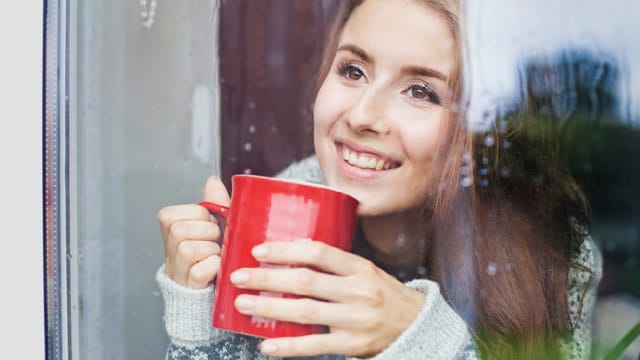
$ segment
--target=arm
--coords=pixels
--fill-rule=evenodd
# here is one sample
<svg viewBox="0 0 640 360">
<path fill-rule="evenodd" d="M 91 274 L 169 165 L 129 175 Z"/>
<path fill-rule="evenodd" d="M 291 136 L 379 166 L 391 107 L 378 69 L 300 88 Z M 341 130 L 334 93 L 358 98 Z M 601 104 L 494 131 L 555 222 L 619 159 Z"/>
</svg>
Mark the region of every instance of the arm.
<svg viewBox="0 0 640 360">
<path fill-rule="evenodd" d="M 209 360 L 266 359 L 256 350 L 259 339 L 241 335 L 213 328 L 210 324 L 211 320 L 212 307 L 213 285 L 200 289 L 189 288 L 181 285 L 172 280 L 165 272 L 164 265 L 156 273 L 156 280 L 160 288 L 165 304 L 165 312 L 164 319 L 166 330 L 171 342 L 167 350 L 166 359 L 171 360 L 205 359 Z"/>
</svg>

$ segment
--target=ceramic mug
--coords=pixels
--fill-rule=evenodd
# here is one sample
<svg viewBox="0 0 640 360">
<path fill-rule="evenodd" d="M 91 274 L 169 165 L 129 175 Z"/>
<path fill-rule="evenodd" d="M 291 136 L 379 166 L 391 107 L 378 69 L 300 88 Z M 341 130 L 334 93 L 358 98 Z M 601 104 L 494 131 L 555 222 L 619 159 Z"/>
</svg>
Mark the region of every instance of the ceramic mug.
<svg viewBox="0 0 640 360">
<path fill-rule="evenodd" d="M 221 268 L 216 278 L 212 326 L 239 333 L 268 338 L 298 336 L 326 332 L 326 328 L 322 326 L 279 321 L 242 314 L 235 309 L 234 302 L 238 295 L 243 294 L 296 298 L 301 297 L 296 295 L 239 289 L 230 282 L 230 274 L 240 268 L 284 266 L 258 262 L 251 254 L 251 249 L 262 243 L 272 241 L 297 241 L 312 240 L 321 241 L 345 251 L 350 250 L 356 222 L 356 209 L 359 203 L 356 199 L 346 194 L 324 186 L 251 175 L 234 175 L 232 179 L 232 188 L 231 205 L 227 207 L 207 202 L 199 203 L 209 211 L 226 219 L 221 256 Z"/>
</svg>

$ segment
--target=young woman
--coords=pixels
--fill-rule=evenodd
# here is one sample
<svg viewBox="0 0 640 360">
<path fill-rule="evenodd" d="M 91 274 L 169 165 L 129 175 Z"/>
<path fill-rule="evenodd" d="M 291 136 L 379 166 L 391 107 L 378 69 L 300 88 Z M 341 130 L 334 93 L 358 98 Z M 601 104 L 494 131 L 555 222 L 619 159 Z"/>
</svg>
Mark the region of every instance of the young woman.
<svg viewBox="0 0 640 360">
<path fill-rule="evenodd" d="M 317 242 L 271 243 L 255 248 L 253 254 L 260 262 L 305 264 L 323 271 L 293 269 L 240 269 L 231 275 L 236 287 L 301 294 L 317 300 L 298 300 L 242 295 L 234 302 L 239 312 L 273 319 L 327 325 L 330 333 L 300 337 L 262 340 L 210 328 L 212 283 L 219 269 L 220 230 L 204 208 L 194 204 L 165 207 L 158 214 L 165 246 L 166 263 L 156 275 L 165 299 L 165 323 L 172 342 L 166 356 L 171 359 L 227 359 L 304 356 L 361 357 L 381 359 L 523 359 L 588 358 L 590 343 L 589 325 L 596 286 L 600 273 L 598 253 L 584 230 L 588 228 L 587 208 L 581 194 L 559 160 L 550 126 L 531 127 L 525 114 L 516 114 L 491 136 L 499 144 L 512 144 L 506 151 L 496 145 L 481 147 L 465 126 L 461 105 L 461 46 L 457 0 L 364 0 L 343 2 L 326 48 L 314 110 L 314 136 L 316 156 L 290 166 L 280 176 L 313 182 L 321 182 L 351 194 L 359 200 L 360 231 L 350 254 Z M 229 196 L 218 178 L 210 178 L 205 187 L 205 200 L 228 204 Z"/>
</svg>

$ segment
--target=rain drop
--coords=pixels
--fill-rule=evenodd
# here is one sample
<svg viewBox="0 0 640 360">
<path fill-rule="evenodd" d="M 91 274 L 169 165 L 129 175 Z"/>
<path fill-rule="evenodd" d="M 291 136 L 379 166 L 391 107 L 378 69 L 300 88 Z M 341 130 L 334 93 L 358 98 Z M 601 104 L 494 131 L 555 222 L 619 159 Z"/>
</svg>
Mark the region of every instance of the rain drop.
<svg viewBox="0 0 640 360">
<path fill-rule="evenodd" d="M 484 142 L 485 146 L 490 147 L 494 145 L 495 144 L 495 140 L 493 136 L 486 136 Z"/>
<path fill-rule="evenodd" d="M 244 174 L 248 175 L 252 173 L 252 170 L 250 168 L 246 168 L 243 172 Z"/>
<path fill-rule="evenodd" d="M 248 108 L 253 110 L 254 109 L 256 108 L 256 103 L 252 101 L 248 103 Z"/>
<path fill-rule="evenodd" d="M 461 181 L 460 183 L 462 187 L 469 187 L 471 186 L 473 182 L 471 178 L 467 176 L 464 176 Z"/>
<path fill-rule="evenodd" d="M 249 128 L 249 133 L 253 133 L 251 134 L 255 133 L 256 129 L 254 125 L 251 125 Z"/>
<path fill-rule="evenodd" d="M 487 269 L 487 273 L 489 276 L 493 276 L 495 275 L 497 271 L 497 267 L 495 263 L 492 262 L 488 264 Z"/>
<path fill-rule="evenodd" d="M 252 147 L 252 144 L 250 143 L 245 143 L 244 146 L 244 150 L 247 151 L 251 151 Z"/>
<path fill-rule="evenodd" d="M 418 266 L 420 267 L 417 267 L 417 273 L 421 276 L 425 276 L 427 272 L 426 267 L 422 266 Z"/>
<path fill-rule="evenodd" d="M 407 241 L 406 236 L 404 233 L 402 233 L 398 235 L 396 239 L 396 244 L 398 247 L 402 247 L 402 246 L 406 245 Z"/>
</svg>

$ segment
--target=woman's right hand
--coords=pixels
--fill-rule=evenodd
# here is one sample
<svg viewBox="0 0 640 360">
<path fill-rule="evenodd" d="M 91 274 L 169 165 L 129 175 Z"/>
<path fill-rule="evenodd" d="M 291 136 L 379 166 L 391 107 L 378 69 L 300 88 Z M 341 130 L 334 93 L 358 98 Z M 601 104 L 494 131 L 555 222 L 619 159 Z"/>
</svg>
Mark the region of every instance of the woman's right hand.
<svg viewBox="0 0 640 360">
<path fill-rule="evenodd" d="M 213 281 L 220 268 L 220 246 L 218 242 L 221 236 L 220 228 L 217 222 L 204 207 L 196 204 L 166 206 L 159 210 L 157 216 L 160 224 L 163 240 L 166 259 L 165 271 L 168 276 L 180 285 L 192 288 L 205 288 Z M 226 206 L 230 203 L 229 195 L 221 180 L 217 177 L 210 177 L 207 181 L 204 191 L 204 200 Z"/>
</svg>

